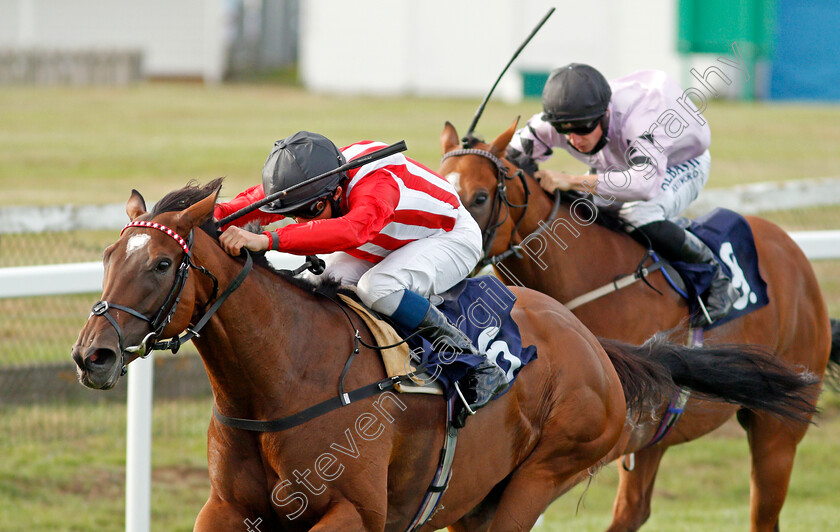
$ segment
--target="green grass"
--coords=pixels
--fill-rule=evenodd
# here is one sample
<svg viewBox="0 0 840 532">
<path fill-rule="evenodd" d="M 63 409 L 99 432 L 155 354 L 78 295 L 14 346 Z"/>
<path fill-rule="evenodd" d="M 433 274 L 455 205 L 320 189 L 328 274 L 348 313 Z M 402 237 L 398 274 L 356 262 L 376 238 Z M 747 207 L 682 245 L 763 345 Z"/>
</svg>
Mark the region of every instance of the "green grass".
<svg viewBox="0 0 840 532">
<path fill-rule="evenodd" d="M 125 493 L 125 405 L 120 402 L 93 407 L 80 405 L 36 406 L 17 409 L 14 416 L 0 410 L 0 445 L 4 458 L 0 463 L 0 531 L 124 531 Z M 189 531 L 209 492 L 206 456 L 206 431 L 212 400 L 208 398 L 175 403 L 158 401 L 154 408 L 152 518 L 154 530 Z M 33 432 L 41 435 L 39 439 L 25 437 Z"/>
<path fill-rule="evenodd" d="M 664 457 L 655 488 L 652 515 L 642 530 L 650 532 L 713 530 L 745 530 L 749 528 L 749 455 L 745 434 L 733 419 L 710 435 L 698 440 L 671 448 Z M 840 427 L 840 421 L 833 407 L 821 417 L 818 427 L 812 427 L 799 447 L 797 459 L 781 521 L 781 530 L 807 531 L 833 529 L 838 515 L 833 491 L 840 488 L 840 480 L 826 477 L 822 472 L 840 464 L 836 454 L 840 449 L 836 432 Z M 611 520 L 612 505 L 618 481 L 617 465 L 611 464 L 600 472 L 589 486 L 579 486 L 552 505 L 546 516 L 547 526 L 539 530 L 568 530 L 603 531 Z M 823 405 L 834 404 L 837 396 L 831 393 L 823 400 Z"/>
<path fill-rule="evenodd" d="M 267 84 L 237 84 L 208 87 L 192 84 L 152 83 L 123 88 L 0 88 L 0 205 L 45 205 L 59 203 L 109 203 L 127 200 L 131 188 L 136 188 L 152 201 L 193 178 L 204 181 L 223 175 L 228 179 L 224 194 L 231 195 L 259 180 L 261 168 L 273 141 L 301 129 L 322 132 L 340 145 L 367 138 L 391 142 L 406 139 L 410 155 L 434 169 L 440 165 L 439 136 L 445 120 L 452 121 L 463 135 L 478 105 L 479 99 L 438 99 L 332 96 L 309 93 L 300 88 Z M 758 181 L 776 181 L 833 175 L 840 166 L 840 107 L 794 104 L 744 104 L 713 101 L 704 113 L 713 130 L 711 187 Z M 513 105 L 492 99 L 479 123 L 477 132 L 491 138 L 502 132 L 519 115 L 523 121 L 539 110 L 539 101 L 532 99 Z M 564 153 L 557 155 L 549 166 L 575 169 L 581 166 Z"/>
<path fill-rule="evenodd" d="M 670 448 L 663 459 L 655 487 L 651 517 L 642 529 L 646 532 L 677 532 L 749 530 L 749 453 L 745 434 L 733 419 L 711 434 L 686 444 Z M 840 479 L 834 472 L 840 464 L 840 417 L 833 411 L 820 419 L 819 426 L 811 428 L 799 446 L 796 461 L 780 523 L 781 530 L 806 532 L 835 529 L 840 512 L 836 500 Z M 540 531 L 578 530 L 583 531 L 602 531 L 609 525 L 618 478 L 616 464 L 611 464 L 599 472 L 589 487 L 579 486 L 551 506 L 546 514 L 546 524 Z"/>
<path fill-rule="evenodd" d="M 60 406 L 36 406 L 23 408 L 13 420 L 0 410 L 0 449 L 5 457 L 0 463 L 0 531 L 85 531 L 116 532 L 124 529 L 125 411 L 123 404 L 104 404 L 96 407 Z M 746 530 L 748 526 L 749 461 L 745 434 L 733 420 L 710 435 L 672 449 L 666 454 L 657 483 L 652 515 L 644 531 Z M 209 419 L 211 398 L 175 402 L 157 402 L 154 411 L 152 529 L 170 532 L 189 531 L 208 494 L 205 430 Z M 788 531 L 833 530 L 838 514 L 836 495 L 840 489 L 840 423 L 836 406 L 830 406 L 800 445 L 789 493 L 782 515 L 782 529 Z M 553 504 L 546 513 L 543 531 L 575 530 L 602 531 L 609 522 L 618 476 L 614 463 L 602 469 L 588 486 L 579 486 Z M 35 431 L 54 436 L 20 442 L 21 436 Z M 836 396 L 822 403 L 836 405 Z"/>
</svg>

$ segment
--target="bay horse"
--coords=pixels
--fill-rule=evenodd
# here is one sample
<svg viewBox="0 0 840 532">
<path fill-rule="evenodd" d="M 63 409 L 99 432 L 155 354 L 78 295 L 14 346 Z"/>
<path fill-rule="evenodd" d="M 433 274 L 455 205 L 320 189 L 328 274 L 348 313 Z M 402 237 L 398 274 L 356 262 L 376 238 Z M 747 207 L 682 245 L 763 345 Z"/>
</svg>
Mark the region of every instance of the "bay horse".
<svg viewBox="0 0 840 532">
<path fill-rule="evenodd" d="M 573 212 L 573 203 L 567 200 L 559 205 L 535 180 L 504 157 L 515 130 L 519 119 L 489 144 L 474 138 L 462 147 L 455 128 L 447 121 L 440 138 L 444 158 L 438 172 L 456 186 L 461 199 L 485 232 L 485 258 L 506 256 L 496 267 L 496 273 L 507 284 L 519 283 L 565 303 L 635 271 L 647 251 L 626 233 Z M 635 453 L 635 467 L 619 467 L 619 484 L 609 531 L 635 531 L 649 518 L 654 483 L 662 456 L 670 446 L 693 440 L 717 428 L 734 414 L 747 432 L 752 460 L 750 515 L 752 532 L 779 531 L 779 517 L 786 495 L 797 445 L 805 435 L 808 424 L 788 424 L 782 419 L 732 405 L 712 405 L 692 397 L 676 429 L 655 445 L 649 445 L 658 426 L 650 423 L 633 426 L 624 453 Z M 829 317 L 815 274 L 799 246 L 779 227 L 759 217 L 747 217 L 755 238 L 761 275 L 768 285 L 770 303 L 763 308 L 706 332 L 706 342 L 761 344 L 781 359 L 823 378 L 833 343 Z M 575 308 L 573 312 L 594 334 L 637 344 L 661 331 L 684 328 L 689 310 L 686 301 L 670 288 L 661 274 L 651 275 L 648 279 L 654 290 L 641 281 Z M 537 233 L 540 245 L 531 242 L 531 253 L 517 255 L 508 250 Z M 831 363 L 840 364 L 840 328 L 836 327 Z M 538 233 L 541 224 L 551 226 Z"/>
<path fill-rule="evenodd" d="M 248 271 L 252 261 L 228 256 L 217 242 L 218 227 L 211 216 L 222 180 L 199 186 L 191 184 L 164 197 L 149 214 L 142 196 L 134 190 L 125 208 L 131 221 L 104 254 L 103 294 L 71 350 L 81 383 L 95 389 L 111 389 L 129 364 L 158 341 L 188 331 L 202 358 L 213 392 L 215 410 L 223 415 L 260 421 L 292 416 L 317 403 L 342 395 L 336 389 L 340 380 L 354 389 L 386 378 L 380 357 L 373 349 L 362 349 L 343 381 L 342 368 L 355 347 L 354 328 L 366 343 L 374 342 L 368 329 L 338 306 L 329 285 L 320 288 L 261 264 Z M 765 356 L 737 348 L 688 349 L 657 338 L 639 348 L 608 340 L 603 345 L 568 310 L 547 295 L 519 288 L 513 313 L 525 344 L 537 346 L 538 358 L 523 369 L 512 389 L 471 418 L 460 434 L 450 482 L 437 511 L 420 530 L 467 529 L 471 509 L 482 508 L 483 529 L 502 531 L 529 529 L 551 501 L 591 473 L 623 436 L 628 407 L 639 409 L 658 402 L 679 384 L 804 423 L 813 410 L 813 379 Z M 263 530 L 405 530 L 419 506 L 437 466 L 444 435 L 445 402 L 436 396 L 388 393 L 352 402 L 283 431 L 253 432 L 229 426 L 212 416 L 208 431 L 209 498 L 196 518 L 195 531 L 238 530 L 259 522 Z"/>
</svg>

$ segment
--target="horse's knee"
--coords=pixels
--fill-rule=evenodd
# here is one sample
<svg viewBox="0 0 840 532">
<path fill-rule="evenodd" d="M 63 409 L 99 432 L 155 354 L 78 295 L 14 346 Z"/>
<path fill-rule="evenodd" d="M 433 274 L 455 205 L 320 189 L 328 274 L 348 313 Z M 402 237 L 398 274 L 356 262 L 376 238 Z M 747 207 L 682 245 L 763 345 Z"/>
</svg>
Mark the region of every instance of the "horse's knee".
<svg viewBox="0 0 840 532">
<path fill-rule="evenodd" d="M 229 530 L 246 529 L 247 524 L 246 520 L 252 523 L 255 528 L 259 526 L 263 519 L 256 515 L 248 516 L 232 505 L 212 496 L 202 508 L 197 517 L 194 527 L 194 532 L 210 532 L 218 530 Z"/>
<path fill-rule="evenodd" d="M 367 520 L 362 516 L 353 504 L 348 501 L 344 500 L 333 504 L 330 508 L 318 521 L 310 530 L 310 532 L 330 532 L 338 530 L 380 530 L 384 529 L 385 523 L 384 512 L 374 512 L 366 516 Z"/>
</svg>

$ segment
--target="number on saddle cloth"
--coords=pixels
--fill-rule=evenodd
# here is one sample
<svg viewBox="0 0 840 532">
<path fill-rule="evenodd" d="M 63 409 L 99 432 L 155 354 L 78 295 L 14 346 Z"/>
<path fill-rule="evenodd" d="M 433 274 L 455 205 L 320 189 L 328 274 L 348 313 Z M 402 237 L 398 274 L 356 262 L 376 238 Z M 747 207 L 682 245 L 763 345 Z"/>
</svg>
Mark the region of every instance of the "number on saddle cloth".
<svg viewBox="0 0 840 532">
<path fill-rule="evenodd" d="M 510 314 L 516 299 L 515 295 L 495 277 L 484 276 L 463 280 L 448 291 L 431 299 L 448 319 L 462 330 L 479 350 L 497 363 L 506 374 L 511 382 L 526 364 L 537 357 L 535 346 L 523 347 L 519 329 Z M 408 341 L 414 353 L 422 349 L 428 374 L 440 374 L 438 378 L 444 386 L 446 397 L 451 397 L 455 392 L 453 384 L 465 376 L 469 369 L 481 363 L 482 357 L 445 350 L 435 351 L 431 343 L 420 336 L 416 335 Z M 398 332 L 404 337 L 413 333 L 395 325 Z"/>
<path fill-rule="evenodd" d="M 729 315 L 705 328 L 710 329 L 759 309 L 769 303 L 766 284 L 760 274 L 758 267 L 758 257 L 751 229 L 747 221 L 739 214 L 727 209 L 718 208 L 692 221 L 688 229 L 708 245 L 732 280 L 733 285 L 741 290 L 742 295 L 735 303 Z M 707 265 L 672 262 L 690 288 L 690 302 L 696 306 L 695 294 L 702 294 L 709 286 L 713 273 Z"/>
</svg>

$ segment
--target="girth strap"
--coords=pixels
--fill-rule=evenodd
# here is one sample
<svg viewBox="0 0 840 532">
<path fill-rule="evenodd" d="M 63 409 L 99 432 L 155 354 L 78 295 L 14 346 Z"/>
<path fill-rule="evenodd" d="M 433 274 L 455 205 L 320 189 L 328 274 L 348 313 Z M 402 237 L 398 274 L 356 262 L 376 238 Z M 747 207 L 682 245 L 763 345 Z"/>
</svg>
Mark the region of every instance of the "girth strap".
<svg viewBox="0 0 840 532">
<path fill-rule="evenodd" d="M 670 432 L 679 420 L 684 412 L 684 408 L 691 396 L 691 391 L 687 388 L 681 387 L 672 399 L 654 435 L 651 439 L 642 449 L 643 450 L 655 445 L 664 439 Z M 690 347 L 702 347 L 703 343 L 703 329 L 690 327 L 688 333 L 687 345 Z M 635 467 L 635 453 L 630 453 L 624 456 L 622 467 L 627 471 L 632 471 Z"/>
<path fill-rule="evenodd" d="M 232 428 L 256 432 L 277 432 L 287 430 L 332 411 L 352 403 L 378 394 L 393 389 L 396 384 L 410 379 L 423 370 L 419 370 L 406 375 L 397 376 L 385 379 L 329 399 L 284 418 L 272 420 L 255 420 L 230 417 L 220 413 L 214 404 L 214 417 L 221 423 Z"/>
<path fill-rule="evenodd" d="M 657 262 L 649 267 L 641 268 L 632 274 L 617 279 L 610 283 L 575 298 L 564 304 L 570 310 L 631 285 L 646 278 L 647 276 L 663 267 L 663 262 Z"/>
</svg>

